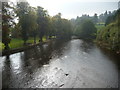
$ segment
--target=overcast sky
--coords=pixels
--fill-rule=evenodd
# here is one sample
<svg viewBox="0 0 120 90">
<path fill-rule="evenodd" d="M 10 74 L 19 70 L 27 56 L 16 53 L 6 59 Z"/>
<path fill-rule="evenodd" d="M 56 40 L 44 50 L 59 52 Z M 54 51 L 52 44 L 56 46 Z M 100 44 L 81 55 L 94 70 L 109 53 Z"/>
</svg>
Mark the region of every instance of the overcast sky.
<svg viewBox="0 0 120 90">
<path fill-rule="evenodd" d="M 30 4 L 32 6 L 37 7 L 35 6 L 40 6 L 47 10 L 50 16 L 51 14 L 51 16 L 55 15 L 60 12 L 61 14 L 62 12 L 62 17 L 65 18 L 69 19 L 74 18 L 78 17 L 76 16 L 81 16 L 83 14 L 90 14 L 88 15 L 93 16 L 95 12 L 96 13 L 99 15 L 100 13 L 104 13 L 107 9 L 107 11 L 112 11 L 118 9 L 118 1 L 120 0 L 27 0 Z"/>
</svg>

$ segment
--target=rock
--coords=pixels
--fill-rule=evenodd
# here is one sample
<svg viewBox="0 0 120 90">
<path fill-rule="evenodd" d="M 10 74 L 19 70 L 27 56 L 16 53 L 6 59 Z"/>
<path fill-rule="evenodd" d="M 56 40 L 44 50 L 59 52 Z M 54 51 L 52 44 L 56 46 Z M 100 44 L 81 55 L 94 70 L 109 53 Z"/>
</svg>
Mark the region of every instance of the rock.
<svg viewBox="0 0 120 90">
<path fill-rule="evenodd" d="M 58 87 L 61 87 L 65 84 L 62 84 Z"/>
<path fill-rule="evenodd" d="M 70 74 L 65 74 L 67 76 Z"/>
</svg>

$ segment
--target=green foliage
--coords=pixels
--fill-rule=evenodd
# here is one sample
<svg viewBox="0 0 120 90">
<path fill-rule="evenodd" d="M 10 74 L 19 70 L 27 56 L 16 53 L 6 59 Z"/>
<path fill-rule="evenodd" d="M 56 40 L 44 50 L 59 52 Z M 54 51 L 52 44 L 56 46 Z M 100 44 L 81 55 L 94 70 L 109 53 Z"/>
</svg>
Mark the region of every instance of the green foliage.
<svg viewBox="0 0 120 90">
<path fill-rule="evenodd" d="M 113 22 L 109 24 L 103 29 L 98 31 L 97 34 L 97 38 L 96 38 L 98 42 L 106 43 L 108 46 L 109 47 L 113 50 L 120 50 L 120 37 L 119 39 L 120 35 L 120 24 L 119 17 L 120 19 L 120 14 L 119 9 L 116 14 L 116 18 L 112 21 Z"/>
<path fill-rule="evenodd" d="M 28 15 L 29 15 L 30 9 L 29 4 L 26 2 L 18 2 L 17 4 L 16 11 L 17 15 L 19 18 L 19 24 L 21 28 L 21 32 L 23 40 L 24 40 L 24 45 L 28 39 L 28 33 L 30 26 L 30 20 L 31 20 Z"/>
<path fill-rule="evenodd" d="M 24 45 L 25 44 L 32 40 L 28 38 L 33 37 L 34 39 L 34 43 L 36 43 L 38 38 L 36 40 L 37 35 L 38 35 L 40 39 L 39 42 L 44 41 L 49 38 L 70 38 L 72 34 L 72 26 L 70 21 L 66 19 L 61 18 L 61 13 L 59 13 L 56 15 L 52 17 L 49 16 L 47 11 L 43 8 L 39 6 L 37 8 L 33 7 L 30 6 L 28 2 L 17 2 L 17 4 L 14 8 L 14 10 L 15 14 L 18 19 L 18 23 L 14 24 L 16 25 L 10 28 L 9 25 L 8 27 L 9 23 L 7 23 L 8 25 L 5 24 L 3 28 L 5 32 L 4 31 L 3 34 L 4 37 L 4 33 L 6 34 L 5 38 L 3 37 L 3 43 L 6 42 L 7 42 L 7 46 L 10 46 L 10 48 L 14 48 L 21 47 L 24 41 Z M 6 22 L 10 20 L 12 18 L 6 14 L 4 22 Z M 10 41 L 9 36 L 11 36 L 12 40 L 10 44 Z M 5 10 L 6 12 L 4 13 L 8 13 L 10 11 Z M 17 38 L 21 38 L 24 40 L 22 41 L 20 41 L 22 40 Z"/>
<path fill-rule="evenodd" d="M 15 25 L 15 27 L 10 28 L 11 30 L 10 29 L 11 33 L 11 37 L 14 38 L 20 38 L 21 36 L 21 28 L 19 24 L 19 23 Z"/>
<path fill-rule="evenodd" d="M 85 20 L 81 23 L 83 24 L 81 24 L 78 26 L 77 26 L 75 34 L 81 38 L 84 39 L 94 39 L 95 37 L 96 29 L 93 23 L 91 23 L 93 22 L 89 20 Z"/>
<path fill-rule="evenodd" d="M 105 22 L 109 19 L 106 18 L 110 17 L 115 14 L 116 10 L 112 11 L 114 12 L 108 11 L 106 11 L 106 12 L 99 15 L 99 22 Z M 111 22 L 111 20 L 113 18 L 109 18 Z"/>
<path fill-rule="evenodd" d="M 4 43 L 6 51 L 7 50 L 9 49 L 9 45 L 7 44 L 9 44 L 11 39 L 10 38 L 10 28 L 12 20 L 12 17 L 9 9 L 13 8 L 9 6 L 11 5 L 8 4 L 8 2 L 2 2 L 2 43 Z"/>
<path fill-rule="evenodd" d="M 49 17 L 48 19 L 49 16 L 46 10 L 43 10 L 45 9 L 39 6 L 37 8 L 37 21 L 39 33 L 40 40 L 41 42 L 43 37 L 46 33 L 47 35 L 47 32 L 49 28 Z"/>
<path fill-rule="evenodd" d="M 55 19 L 53 17 L 49 17 L 49 23 L 48 21 L 49 25 L 48 23 L 49 27 L 48 25 L 49 29 L 47 32 L 47 35 L 49 39 L 51 39 L 53 35 L 54 37 L 56 35 L 55 22 L 54 23 Z"/>
<path fill-rule="evenodd" d="M 2 51 L 5 47 L 5 46 L 1 41 L 0 43 L 0 51 Z"/>
<path fill-rule="evenodd" d="M 115 20 L 119 18 L 116 17 L 118 17 L 120 13 L 120 9 L 118 9 L 118 10 L 114 12 L 115 13 L 107 17 L 105 24 L 106 25 L 110 24 L 111 23 L 117 21 Z"/>
<path fill-rule="evenodd" d="M 98 29 L 96 30 L 100 30 L 104 28 L 105 27 L 104 23 L 98 23 L 94 26 Z"/>
<path fill-rule="evenodd" d="M 72 33 L 72 26 L 70 21 L 66 19 L 61 18 L 61 13 L 58 13 L 57 15 L 53 17 L 53 21 L 54 29 L 56 33 L 56 37 L 59 39 L 69 39 L 71 37 Z"/>
<path fill-rule="evenodd" d="M 92 19 L 92 20 L 95 25 L 98 21 L 98 17 L 96 13 L 95 13 Z"/>
<path fill-rule="evenodd" d="M 34 43 L 36 43 L 36 38 L 38 31 L 37 17 L 37 9 L 32 7 L 30 7 L 30 12 L 29 10 L 28 18 L 30 23 L 29 24 L 29 33 L 28 31 L 29 35 L 30 36 L 34 37 Z"/>
</svg>

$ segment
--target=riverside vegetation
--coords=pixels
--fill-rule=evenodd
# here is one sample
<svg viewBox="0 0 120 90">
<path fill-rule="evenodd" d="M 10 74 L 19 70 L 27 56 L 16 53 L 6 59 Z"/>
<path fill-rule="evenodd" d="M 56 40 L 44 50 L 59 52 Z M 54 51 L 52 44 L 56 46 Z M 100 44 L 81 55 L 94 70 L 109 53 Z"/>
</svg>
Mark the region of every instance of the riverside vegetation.
<svg viewBox="0 0 120 90">
<path fill-rule="evenodd" d="M 73 36 L 76 36 L 81 39 L 96 41 L 98 44 L 99 45 L 109 49 L 112 50 L 117 51 L 115 52 L 120 53 L 120 20 L 119 22 L 120 16 L 120 9 L 116 10 L 112 11 L 114 12 L 108 11 L 110 12 L 106 11 L 106 12 L 99 15 L 99 17 L 95 12 L 94 16 L 84 15 L 80 16 L 82 17 L 77 16 L 77 17 L 78 18 L 69 20 L 61 17 L 62 15 L 63 14 L 59 13 L 54 16 L 50 16 L 47 11 L 42 7 L 38 6 L 37 8 L 33 7 L 30 6 L 28 2 L 17 2 L 17 4 L 15 6 L 14 3 L 2 2 L 2 12 L 4 13 L 0 13 L 0 14 L 2 17 L 2 30 L 0 30 L 0 31 L 2 34 L 2 39 L 0 42 L 0 50 L 6 50 L 18 48 L 23 47 L 28 43 L 36 44 L 37 43 L 46 41 L 46 40 L 54 38 L 59 40 L 64 39 L 70 39 L 72 35 Z"/>
</svg>

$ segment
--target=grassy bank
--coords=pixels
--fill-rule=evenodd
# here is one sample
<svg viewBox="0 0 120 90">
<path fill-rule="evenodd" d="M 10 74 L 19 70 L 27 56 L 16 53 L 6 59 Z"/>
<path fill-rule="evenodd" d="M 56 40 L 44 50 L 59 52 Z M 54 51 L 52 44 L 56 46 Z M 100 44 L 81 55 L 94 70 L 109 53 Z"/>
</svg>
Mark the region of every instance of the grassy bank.
<svg viewBox="0 0 120 90">
<path fill-rule="evenodd" d="M 98 30 L 104 29 L 105 26 L 104 23 L 97 23 L 95 26 L 97 29 Z"/>
<path fill-rule="evenodd" d="M 23 43 L 25 42 L 20 38 L 12 38 L 10 44 L 9 43 L 10 49 L 12 49 L 24 47 Z M 34 38 L 29 38 L 29 41 L 28 39 L 27 43 L 31 43 L 34 44 Z M 0 50 L 1 52 L 4 48 L 5 47 L 3 43 L 0 42 Z M 37 36 L 36 41 L 36 43 L 39 43 L 39 38 Z M 43 37 L 43 41 L 46 41 L 46 37 Z"/>
</svg>

